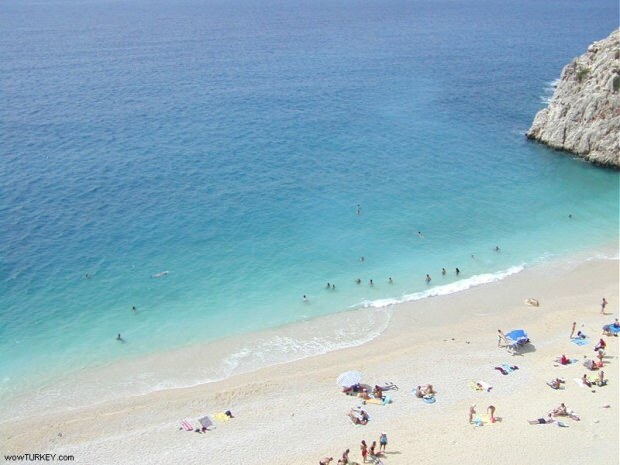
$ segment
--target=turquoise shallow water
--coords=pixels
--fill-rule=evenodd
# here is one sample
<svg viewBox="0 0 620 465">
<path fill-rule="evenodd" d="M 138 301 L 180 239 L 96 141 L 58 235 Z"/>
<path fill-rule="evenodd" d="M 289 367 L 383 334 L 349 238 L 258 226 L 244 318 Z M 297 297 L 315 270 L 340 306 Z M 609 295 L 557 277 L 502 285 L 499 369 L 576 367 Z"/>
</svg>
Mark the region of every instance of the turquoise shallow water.
<svg viewBox="0 0 620 465">
<path fill-rule="evenodd" d="M 506 270 L 575 251 L 594 249 L 618 241 L 618 172 L 601 169 L 526 141 L 523 135 L 563 66 L 617 26 L 618 2 L 526 1 L 515 4 L 500 1 L 284 2 L 92 2 L 5 2 L 0 20 L 2 87 L 1 125 L 0 258 L 0 392 L 3 396 L 51 380 L 54 374 L 89 367 L 364 306 L 380 307 L 432 287 Z M 336 291 L 326 291 L 325 283 L 336 283 Z M 127 344 L 113 340 L 121 332 Z"/>
</svg>

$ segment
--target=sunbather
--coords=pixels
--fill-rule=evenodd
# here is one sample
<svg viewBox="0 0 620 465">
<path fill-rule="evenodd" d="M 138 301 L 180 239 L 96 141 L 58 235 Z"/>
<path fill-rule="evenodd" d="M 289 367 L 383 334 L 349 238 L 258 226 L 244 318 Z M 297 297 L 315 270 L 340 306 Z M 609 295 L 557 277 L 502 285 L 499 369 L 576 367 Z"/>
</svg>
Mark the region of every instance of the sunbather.
<svg viewBox="0 0 620 465">
<path fill-rule="evenodd" d="M 363 425 L 367 424 L 369 420 L 369 416 L 368 415 L 364 410 L 360 410 L 359 412 L 352 408 L 348 414 L 348 415 L 353 423 L 357 425 Z"/>
<path fill-rule="evenodd" d="M 586 339 L 587 337 L 582 331 L 578 331 L 577 336 L 578 339 Z"/>
<path fill-rule="evenodd" d="M 383 390 L 380 386 L 376 385 L 373 391 L 373 396 L 378 399 L 381 399 L 383 396 Z"/>
<path fill-rule="evenodd" d="M 561 384 L 565 381 L 559 378 L 555 378 L 547 383 L 551 388 L 556 389 L 556 390 L 561 388 Z"/>
<path fill-rule="evenodd" d="M 553 417 L 560 416 L 567 416 L 576 421 L 580 421 L 580 417 L 576 415 L 572 409 L 567 408 L 567 406 L 563 403 L 561 403 L 561 405 L 550 412 L 550 415 L 555 416 Z"/>
<path fill-rule="evenodd" d="M 436 392 L 433 387 L 432 384 L 428 384 L 423 388 L 423 392 L 424 396 L 433 396 L 437 393 Z"/>
<path fill-rule="evenodd" d="M 591 387 L 592 385 L 592 384 L 589 380 L 587 374 L 584 374 L 581 380 L 583 385 L 588 386 L 586 387 Z"/>
<path fill-rule="evenodd" d="M 570 359 L 569 359 L 563 354 L 560 358 L 556 359 L 556 363 L 557 362 L 563 365 L 566 365 L 571 363 Z"/>
<path fill-rule="evenodd" d="M 360 384 L 358 383 L 351 386 L 343 388 L 343 390 L 342 392 L 346 394 L 352 395 L 352 394 L 360 392 L 362 388 Z"/>
<path fill-rule="evenodd" d="M 588 359 L 583 362 L 583 363 L 585 367 L 592 371 L 599 369 L 597 364 L 594 360 Z"/>
<path fill-rule="evenodd" d="M 325 457 L 320 460 L 319 465 L 330 465 L 333 460 L 333 457 Z"/>
<path fill-rule="evenodd" d="M 495 413 L 496 409 L 493 405 L 489 405 L 487 408 L 487 413 L 489 416 L 489 418 L 491 423 L 495 423 L 496 421 Z"/>
<path fill-rule="evenodd" d="M 554 423 L 556 420 L 549 414 L 547 418 L 539 418 L 535 420 L 528 420 L 528 423 L 533 425 L 538 424 L 547 424 Z"/>
<path fill-rule="evenodd" d="M 417 387 L 415 391 L 415 396 L 420 399 L 424 397 L 424 394 L 422 390 L 421 386 L 417 386 Z"/>
</svg>

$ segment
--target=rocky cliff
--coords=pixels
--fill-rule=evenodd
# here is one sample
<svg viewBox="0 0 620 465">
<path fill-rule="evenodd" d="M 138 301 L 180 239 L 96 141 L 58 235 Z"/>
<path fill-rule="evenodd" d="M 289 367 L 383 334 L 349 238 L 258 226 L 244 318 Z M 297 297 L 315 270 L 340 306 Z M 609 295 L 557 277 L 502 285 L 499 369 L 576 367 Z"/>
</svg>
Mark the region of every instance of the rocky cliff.
<svg viewBox="0 0 620 465">
<path fill-rule="evenodd" d="M 548 107 L 538 112 L 531 127 L 525 135 L 530 139 L 534 139 L 554 148 L 571 152 L 597 164 L 620 167 L 620 28 L 605 39 L 590 45 L 586 53 L 576 58 L 562 70 L 561 77 L 551 101 Z"/>
</svg>

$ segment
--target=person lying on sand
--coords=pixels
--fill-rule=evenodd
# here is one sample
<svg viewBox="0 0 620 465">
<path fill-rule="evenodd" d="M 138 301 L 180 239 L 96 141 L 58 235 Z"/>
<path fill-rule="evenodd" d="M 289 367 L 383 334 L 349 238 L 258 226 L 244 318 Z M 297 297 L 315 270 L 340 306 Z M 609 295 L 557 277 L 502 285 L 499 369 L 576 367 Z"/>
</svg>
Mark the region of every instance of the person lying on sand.
<svg viewBox="0 0 620 465">
<path fill-rule="evenodd" d="M 351 420 L 354 424 L 364 425 L 368 423 L 369 419 L 369 415 L 362 409 L 359 410 L 359 411 L 355 409 L 351 409 L 348 415 Z"/>
<path fill-rule="evenodd" d="M 546 383 L 552 388 L 557 390 L 562 388 L 561 384 L 565 382 L 563 379 L 559 378 L 556 378 Z"/>
<path fill-rule="evenodd" d="M 333 457 L 325 457 L 320 460 L 319 465 L 330 465 L 333 460 Z"/>
<path fill-rule="evenodd" d="M 535 420 L 528 420 L 528 423 L 532 425 L 539 424 L 547 424 L 554 423 L 556 420 L 549 414 L 547 418 L 539 418 Z"/>
</svg>

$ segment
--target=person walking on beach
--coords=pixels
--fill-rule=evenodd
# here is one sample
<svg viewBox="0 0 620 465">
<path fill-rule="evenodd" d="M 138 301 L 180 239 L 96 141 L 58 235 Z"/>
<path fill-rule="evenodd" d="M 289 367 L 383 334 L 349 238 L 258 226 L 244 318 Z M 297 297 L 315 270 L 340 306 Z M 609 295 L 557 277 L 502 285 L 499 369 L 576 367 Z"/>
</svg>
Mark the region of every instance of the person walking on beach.
<svg viewBox="0 0 620 465">
<path fill-rule="evenodd" d="M 361 449 L 361 453 L 363 458 L 363 462 L 366 463 L 367 459 L 368 451 L 368 447 L 364 439 L 363 441 L 362 439 L 360 449 Z"/>
<path fill-rule="evenodd" d="M 388 441 L 387 433 L 386 432 L 382 432 L 380 436 L 380 444 L 379 451 L 385 453 L 386 448 Z"/>
<path fill-rule="evenodd" d="M 605 309 L 608 303 L 606 299 L 603 297 L 601 304 L 601 315 L 604 315 L 605 313 Z"/>
<path fill-rule="evenodd" d="M 501 347 L 502 343 L 506 346 L 507 342 L 505 334 L 499 329 L 498 330 L 498 347 Z"/>
<path fill-rule="evenodd" d="M 576 322 L 573 322 L 571 331 L 570 336 L 569 338 L 572 339 L 576 328 Z"/>
</svg>

